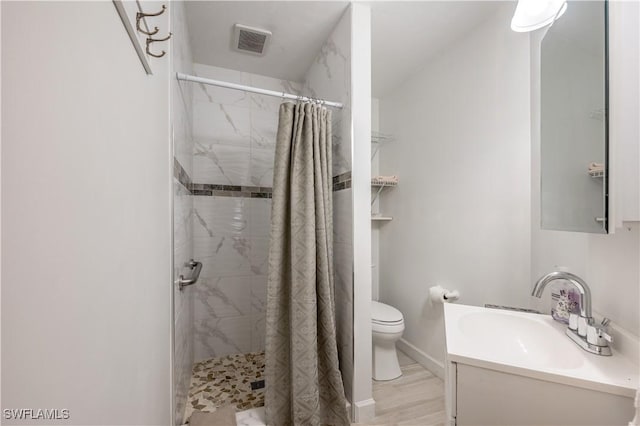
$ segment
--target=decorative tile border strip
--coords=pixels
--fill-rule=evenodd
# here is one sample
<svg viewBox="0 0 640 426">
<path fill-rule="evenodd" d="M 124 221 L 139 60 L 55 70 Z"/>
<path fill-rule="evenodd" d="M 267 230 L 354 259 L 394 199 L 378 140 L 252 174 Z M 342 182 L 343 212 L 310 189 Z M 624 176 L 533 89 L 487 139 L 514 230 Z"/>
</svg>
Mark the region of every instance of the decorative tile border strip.
<svg viewBox="0 0 640 426">
<path fill-rule="evenodd" d="M 333 177 L 333 190 L 334 192 L 342 190 L 351 188 L 351 171 L 349 171 Z"/>
<path fill-rule="evenodd" d="M 198 184 L 192 183 L 190 188 L 193 195 L 206 196 L 220 196 L 235 197 L 258 198 L 272 198 L 272 188 L 268 187 L 246 186 L 225 185 L 211 184 Z"/>
<path fill-rule="evenodd" d="M 272 187 L 247 186 L 233 185 L 205 184 L 193 183 L 190 177 L 178 160 L 174 156 L 174 178 L 178 180 L 192 195 L 203 196 L 218 196 L 233 197 L 256 198 L 272 198 Z M 351 188 L 351 171 L 332 177 L 333 192 Z"/>
</svg>

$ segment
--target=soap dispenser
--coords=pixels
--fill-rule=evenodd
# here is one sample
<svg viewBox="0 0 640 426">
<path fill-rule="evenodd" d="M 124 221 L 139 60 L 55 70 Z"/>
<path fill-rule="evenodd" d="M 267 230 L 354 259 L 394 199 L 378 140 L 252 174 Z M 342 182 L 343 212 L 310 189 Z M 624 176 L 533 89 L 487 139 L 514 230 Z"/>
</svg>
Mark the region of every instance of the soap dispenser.
<svg viewBox="0 0 640 426">
<path fill-rule="evenodd" d="M 551 316 L 557 321 L 562 322 L 571 326 L 570 321 L 571 314 L 576 314 L 579 312 L 580 308 L 579 302 L 580 298 L 574 287 L 566 281 L 562 280 L 555 284 L 551 293 L 552 301 L 555 305 L 551 309 Z M 568 267 L 560 266 L 555 265 L 555 270 L 563 272 L 570 272 Z"/>
</svg>

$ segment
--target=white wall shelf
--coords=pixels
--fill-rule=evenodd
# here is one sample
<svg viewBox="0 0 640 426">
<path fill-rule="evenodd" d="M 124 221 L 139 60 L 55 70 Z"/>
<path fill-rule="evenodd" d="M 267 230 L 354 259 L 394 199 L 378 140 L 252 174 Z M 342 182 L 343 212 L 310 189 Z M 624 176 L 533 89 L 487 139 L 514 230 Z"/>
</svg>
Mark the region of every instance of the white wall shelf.
<svg viewBox="0 0 640 426">
<path fill-rule="evenodd" d="M 398 185 L 398 181 L 392 181 L 385 179 L 380 178 L 382 177 L 373 177 L 371 180 L 371 184 L 372 188 L 378 188 L 371 201 L 371 205 L 373 205 L 382 191 L 386 187 L 395 187 Z"/>
<path fill-rule="evenodd" d="M 371 178 L 371 188 L 377 188 L 371 199 L 371 206 L 374 205 L 380 194 L 385 187 L 396 187 L 398 184 L 397 176 L 390 180 L 389 177 L 377 176 Z M 372 146 L 371 153 L 371 160 L 373 161 L 378 151 L 385 144 L 394 141 L 395 139 L 392 135 L 386 134 L 376 131 L 371 131 L 371 142 Z M 386 216 L 383 216 L 378 213 L 372 215 L 371 220 L 374 222 L 379 222 L 390 221 L 394 218 Z"/>
<path fill-rule="evenodd" d="M 371 179 L 371 186 L 374 187 L 394 187 L 398 185 L 398 181 L 386 181 L 377 177 L 375 177 Z"/>
<path fill-rule="evenodd" d="M 372 189 L 377 188 L 374 195 L 372 196 L 371 203 L 372 208 L 383 189 L 388 187 L 391 188 L 398 186 L 398 179 L 394 176 L 392 179 L 388 177 L 376 176 L 371 179 L 371 185 Z M 373 213 L 371 218 L 372 222 L 387 222 L 392 220 L 393 218 L 389 216 L 384 216 L 379 213 Z"/>
</svg>

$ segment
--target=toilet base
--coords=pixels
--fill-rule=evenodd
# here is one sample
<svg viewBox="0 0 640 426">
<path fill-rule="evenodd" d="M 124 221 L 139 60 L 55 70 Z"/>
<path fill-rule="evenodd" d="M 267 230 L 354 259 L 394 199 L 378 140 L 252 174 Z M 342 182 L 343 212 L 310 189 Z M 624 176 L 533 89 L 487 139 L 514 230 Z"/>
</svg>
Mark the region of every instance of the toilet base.
<svg viewBox="0 0 640 426">
<path fill-rule="evenodd" d="M 376 339 L 374 335 L 373 354 L 373 379 L 377 381 L 386 381 L 396 379 L 402 375 L 398 360 L 395 342 L 396 342 L 397 338 L 393 340 L 389 339 Z"/>
</svg>

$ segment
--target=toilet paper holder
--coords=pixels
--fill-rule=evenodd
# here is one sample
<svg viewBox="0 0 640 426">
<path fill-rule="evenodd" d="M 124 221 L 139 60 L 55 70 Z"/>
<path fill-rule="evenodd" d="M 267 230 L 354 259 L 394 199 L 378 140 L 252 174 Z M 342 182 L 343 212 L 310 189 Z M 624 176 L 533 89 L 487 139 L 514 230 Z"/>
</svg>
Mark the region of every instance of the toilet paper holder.
<svg viewBox="0 0 640 426">
<path fill-rule="evenodd" d="M 460 294 L 458 290 L 453 290 L 453 291 L 446 289 L 439 285 L 430 287 L 429 292 L 429 298 L 432 303 L 448 303 L 460 299 Z"/>
</svg>

